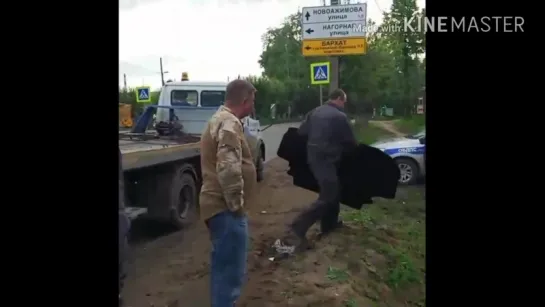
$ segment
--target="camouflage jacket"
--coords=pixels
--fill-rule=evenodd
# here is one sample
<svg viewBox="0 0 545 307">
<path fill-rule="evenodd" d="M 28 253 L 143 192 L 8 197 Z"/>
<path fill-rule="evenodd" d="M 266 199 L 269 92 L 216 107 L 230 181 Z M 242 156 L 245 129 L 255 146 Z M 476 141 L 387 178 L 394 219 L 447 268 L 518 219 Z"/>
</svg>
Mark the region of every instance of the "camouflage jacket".
<svg viewBox="0 0 545 307">
<path fill-rule="evenodd" d="M 245 208 L 253 195 L 256 184 L 256 172 L 250 149 L 244 135 L 242 124 L 229 108 L 222 106 L 210 119 L 201 137 L 201 167 L 203 182 L 200 197 L 200 210 L 202 219 L 207 219 L 222 211 L 228 210 L 233 211 L 238 211 Z"/>
</svg>

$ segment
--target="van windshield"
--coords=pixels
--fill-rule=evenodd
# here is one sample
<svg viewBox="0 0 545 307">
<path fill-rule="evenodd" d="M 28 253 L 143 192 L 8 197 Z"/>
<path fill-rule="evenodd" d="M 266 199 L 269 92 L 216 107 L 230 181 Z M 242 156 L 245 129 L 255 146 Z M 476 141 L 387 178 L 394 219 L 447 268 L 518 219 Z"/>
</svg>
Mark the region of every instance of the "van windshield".
<svg viewBox="0 0 545 307">
<path fill-rule="evenodd" d="M 225 91 L 212 91 L 205 90 L 201 91 L 201 106 L 204 107 L 218 107 L 224 104 Z"/>
</svg>

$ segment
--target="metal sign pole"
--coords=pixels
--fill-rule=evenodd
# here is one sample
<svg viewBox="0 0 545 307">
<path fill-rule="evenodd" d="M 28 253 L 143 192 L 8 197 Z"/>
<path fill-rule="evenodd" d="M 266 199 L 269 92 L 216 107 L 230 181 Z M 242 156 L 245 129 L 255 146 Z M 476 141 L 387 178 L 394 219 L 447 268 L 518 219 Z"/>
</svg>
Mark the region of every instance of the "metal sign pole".
<svg viewBox="0 0 545 307">
<path fill-rule="evenodd" d="M 319 89 L 320 105 L 324 104 L 323 103 L 323 92 L 322 85 L 319 85 Z"/>
</svg>

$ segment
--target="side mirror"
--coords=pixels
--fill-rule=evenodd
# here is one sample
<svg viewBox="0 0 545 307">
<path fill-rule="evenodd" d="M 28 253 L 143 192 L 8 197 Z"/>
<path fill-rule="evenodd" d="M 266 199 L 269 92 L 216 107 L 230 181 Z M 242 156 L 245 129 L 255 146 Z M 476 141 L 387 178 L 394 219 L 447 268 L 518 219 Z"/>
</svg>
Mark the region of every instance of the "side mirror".
<svg viewBox="0 0 545 307">
<path fill-rule="evenodd" d="M 425 145 L 426 144 L 425 137 L 419 139 L 419 143 Z"/>
</svg>

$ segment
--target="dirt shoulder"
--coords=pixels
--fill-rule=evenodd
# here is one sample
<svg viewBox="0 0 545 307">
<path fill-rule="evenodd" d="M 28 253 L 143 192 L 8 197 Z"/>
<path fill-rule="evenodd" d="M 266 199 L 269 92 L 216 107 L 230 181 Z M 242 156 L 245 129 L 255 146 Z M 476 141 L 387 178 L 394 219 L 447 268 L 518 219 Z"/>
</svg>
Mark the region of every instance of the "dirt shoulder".
<svg viewBox="0 0 545 307">
<path fill-rule="evenodd" d="M 425 212 L 423 187 L 416 187 L 400 189 L 398 199 L 389 201 L 381 200 L 361 211 L 346 209 L 342 213 L 348 227 L 319 241 L 315 240 L 319 229 L 314 227 L 309 232 L 309 236 L 315 247 L 304 254 L 282 260 L 269 260 L 269 248 L 277 237 L 283 233 L 287 224 L 305 207 L 316 198 L 316 194 L 293 186 L 291 179 L 286 173 L 288 164 L 277 157 L 267 164 L 265 179 L 259 186 L 260 201 L 254 205 L 250 213 L 251 241 L 248 262 L 248 281 L 238 306 L 254 307 L 303 306 L 327 307 L 344 306 L 422 306 L 425 298 L 424 287 L 425 270 L 424 265 Z M 148 242 L 135 243 L 133 257 L 124 294 L 127 306 L 134 307 L 166 306 L 201 307 L 209 306 L 208 295 L 208 264 L 210 245 L 206 229 L 200 223 L 191 229 L 166 235 Z"/>
</svg>

